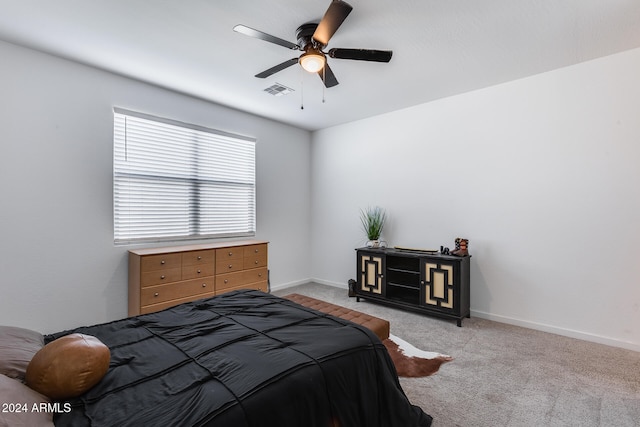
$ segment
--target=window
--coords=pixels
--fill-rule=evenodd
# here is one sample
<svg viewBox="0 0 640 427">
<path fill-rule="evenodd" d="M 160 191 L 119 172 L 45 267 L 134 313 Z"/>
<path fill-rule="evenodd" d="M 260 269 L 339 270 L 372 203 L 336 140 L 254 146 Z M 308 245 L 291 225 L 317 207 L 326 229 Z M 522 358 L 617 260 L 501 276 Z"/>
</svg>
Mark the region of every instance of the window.
<svg viewBox="0 0 640 427">
<path fill-rule="evenodd" d="M 146 241 L 157 241 L 255 235 L 255 139 L 120 109 L 114 107 L 114 240 L 116 244 Z"/>
</svg>

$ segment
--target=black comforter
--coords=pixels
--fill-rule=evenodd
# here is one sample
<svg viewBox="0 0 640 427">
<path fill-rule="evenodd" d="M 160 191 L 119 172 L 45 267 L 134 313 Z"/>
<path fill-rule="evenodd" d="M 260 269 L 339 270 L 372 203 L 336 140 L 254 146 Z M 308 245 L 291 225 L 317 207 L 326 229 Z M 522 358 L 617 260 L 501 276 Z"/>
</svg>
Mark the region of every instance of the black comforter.
<svg viewBox="0 0 640 427">
<path fill-rule="evenodd" d="M 407 427 L 430 426 L 431 417 L 409 403 L 401 388 L 393 365 L 384 346 L 371 331 L 353 323 L 303 307 L 291 301 L 257 291 L 243 290 L 174 307 L 163 311 L 90 327 L 84 327 L 47 336 L 47 342 L 73 331 L 96 336 L 111 349 L 110 369 L 100 383 L 80 397 L 69 401 L 72 405 L 71 412 L 56 414 L 55 423 L 59 426 L 189 426 L 358 427 Z"/>
</svg>

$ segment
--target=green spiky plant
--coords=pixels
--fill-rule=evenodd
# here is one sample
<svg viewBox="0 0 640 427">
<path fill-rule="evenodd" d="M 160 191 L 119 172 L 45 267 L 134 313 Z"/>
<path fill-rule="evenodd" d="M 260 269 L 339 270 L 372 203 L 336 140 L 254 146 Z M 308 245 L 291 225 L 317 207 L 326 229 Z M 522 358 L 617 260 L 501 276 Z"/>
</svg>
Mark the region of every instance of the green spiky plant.
<svg viewBox="0 0 640 427">
<path fill-rule="evenodd" d="M 386 213 L 384 209 L 377 206 L 373 207 L 369 207 L 365 210 L 361 210 L 361 220 L 363 228 L 369 240 L 374 241 L 379 239 L 381 235 L 386 219 Z"/>
</svg>

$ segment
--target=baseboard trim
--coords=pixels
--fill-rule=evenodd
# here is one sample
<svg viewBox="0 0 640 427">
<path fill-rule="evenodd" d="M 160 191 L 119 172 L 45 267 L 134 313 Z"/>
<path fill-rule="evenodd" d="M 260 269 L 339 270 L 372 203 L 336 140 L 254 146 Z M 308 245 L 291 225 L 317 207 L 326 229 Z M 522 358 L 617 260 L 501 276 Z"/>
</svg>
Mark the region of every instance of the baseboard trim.
<svg viewBox="0 0 640 427">
<path fill-rule="evenodd" d="M 275 285 L 271 285 L 270 290 L 271 291 L 277 291 L 296 286 L 308 283 L 312 281 L 311 279 L 302 279 L 304 280 L 299 280 L 282 284 Z"/>
<path fill-rule="evenodd" d="M 512 325 L 568 337 L 596 343 L 630 350 L 640 352 L 640 345 L 633 343 L 578 331 L 530 321 L 473 310 L 471 310 L 472 317 L 476 317 Z"/>
<path fill-rule="evenodd" d="M 272 291 L 277 291 L 285 289 L 304 284 L 315 283 L 329 286 L 336 287 L 343 289 L 348 289 L 348 284 L 344 283 L 334 282 L 321 279 L 313 278 L 307 278 L 309 279 L 304 279 L 277 285 L 272 285 L 270 289 Z"/>
<path fill-rule="evenodd" d="M 324 285 L 335 287 L 342 289 L 348 289 L 348 283 L 346 283 L 334 282 L 316 278 L 314 278 L 310 280 L 312 281 L 312 282 Z"/>
</svg>

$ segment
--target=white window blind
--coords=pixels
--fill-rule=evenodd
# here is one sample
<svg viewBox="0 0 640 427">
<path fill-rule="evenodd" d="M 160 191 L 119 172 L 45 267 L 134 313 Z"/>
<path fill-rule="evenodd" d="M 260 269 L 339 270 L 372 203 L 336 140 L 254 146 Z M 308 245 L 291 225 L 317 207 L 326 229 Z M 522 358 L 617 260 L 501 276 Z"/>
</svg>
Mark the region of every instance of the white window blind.
<svg viewBox="0 0 640 427">
<path fill-rule="evenodd" d="M 114 107 L 114 242 L 120 243 L 224 237 L 255 236 L 255 139 L 120 109 Z"/>
</svg>

